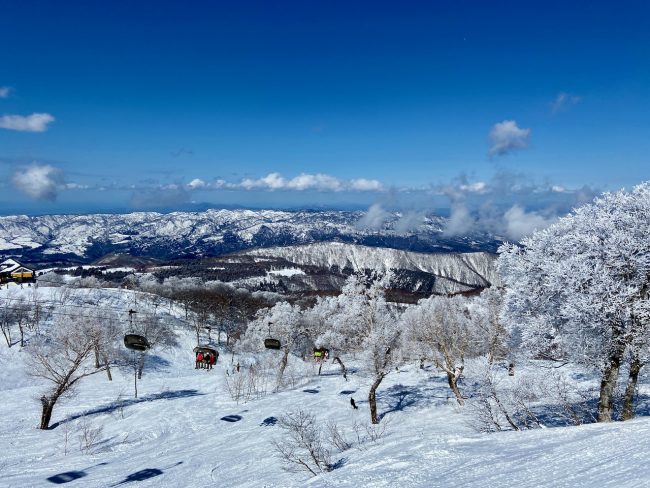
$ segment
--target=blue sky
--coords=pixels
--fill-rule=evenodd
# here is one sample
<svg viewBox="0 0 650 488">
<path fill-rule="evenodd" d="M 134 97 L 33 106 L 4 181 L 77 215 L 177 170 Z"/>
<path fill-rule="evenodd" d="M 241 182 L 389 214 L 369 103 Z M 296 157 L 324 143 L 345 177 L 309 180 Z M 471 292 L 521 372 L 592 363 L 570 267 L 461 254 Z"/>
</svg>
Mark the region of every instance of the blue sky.
<svg viewBox="0 0 650 488">
<path fill-rule="evenodd" d="M 595 191 L 633 185 L 650 178 L 650 8 L 646 1 L 596 2 L 469 2 L 465 1 L 395 2 L 165 2 L 48 1 L 2 2 L 0 29 L 0 213 L 36 213 L 188 208 L 195 204 L 264 207 L 366 207 L 372 204 L 410 208 L 437 208 L 475 201 L 474 209 L 495 202 L 526 207 L 565 208 Z"/>
</svg>

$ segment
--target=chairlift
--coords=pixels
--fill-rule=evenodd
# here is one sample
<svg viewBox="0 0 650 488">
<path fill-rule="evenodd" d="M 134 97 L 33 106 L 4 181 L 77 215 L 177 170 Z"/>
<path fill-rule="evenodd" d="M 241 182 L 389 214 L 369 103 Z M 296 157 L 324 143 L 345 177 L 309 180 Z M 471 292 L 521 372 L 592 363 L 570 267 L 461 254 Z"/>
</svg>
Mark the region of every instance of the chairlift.
<svg viewBox="0 0 650 488">
<path fill-rule="evenodd" d="M 200 352 L 201 353 L 205 356 L 207 354 L 213 355 L 216 359 L 218 359 L 219 353 L 216 349 L 211 346 L 205 345 L 200 345 L 195 347 L 194 347 L 193 351 L 197 356 Z"/>
<path fill-rule="evenodd" d="M 129 333 L 124 336 L 124 344 L 126 348 L 134 351 L 138 351 L 143 352 L 150 348 L 150 345 L 147 340 L 145 336 L 133 333 Z M 131 309 L 128 311 L 129 317 L 130 329 L 133 330 L 133 315 L 138 311 Z"/>
<path fill-rule="evenodd" d="M 125 347 L 131 350 L 138 351 L 145 351 L 151 347 L 147 340 L 145 336 L 140 335 L 136 334 L 126 334 L 124 337 L 124 343 Z"/>
<path fill-rule="evenodd" d="M 193 351 L 196 357 L 196 369 L 212 369 L 213 365 L 216 364 L 219 356 L 219 352 L 213 347 L 208 345 L 201 345 L 194 347 Z M 199 361 L 199 357 L 201 358 Z"/>
<path fill-rule="evenodd" d="M 313 356 L 315 360 L 320 361 L 324 359 L 328 359 L 329 357 L 329 349 L 322 347 L 318 348 L 314 347 L 313 350 Z"/>
<path fill-rule="evenodd" d="M 270 349 L 278 350 L 281 348 L 281 344 L 280 340 L 271 337 L 271 328 L 272 322 L 268 322 L 268 331 L 269 329 L 268 337 L 264 340 L 264 344 L 265 348 Z"/>
<path fill-rule="evenodd" d="M 267 338 L 264 340 L 264 344 L 265 348 L 269 349 L 273 349 L 277 350 L 281 348 L 281 344 L 279 340 L 277 339 L 271 338 Z"/>
</svg>

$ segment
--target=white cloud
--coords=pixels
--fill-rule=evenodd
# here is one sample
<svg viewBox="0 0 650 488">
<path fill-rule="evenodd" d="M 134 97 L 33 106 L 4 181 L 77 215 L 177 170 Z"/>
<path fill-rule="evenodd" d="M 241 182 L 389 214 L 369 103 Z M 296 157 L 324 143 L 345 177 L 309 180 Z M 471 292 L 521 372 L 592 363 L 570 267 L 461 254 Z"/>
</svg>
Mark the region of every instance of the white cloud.
<svg viewBox="0 0 650 488">
<path fill-rule="evenodd" d="M 195 189 L 202 188 L 206 187 L 206 182 L 198 178 L 196 178 L 189 182 L 187 186 L 191 189 Z"/>
<path fill-rule="evenodd" d="M 467 184 L 463 184 L 459 185 L 459 190 L 475 193 L 481 193 L 487 190 L 487 184 L 484 182 L 480 181 L 475 183 Z"/>
<path fill-rule="evenodd" d="M 28 116 L 14 115 L 5 115 L 0 117 L 0 128 L 19 131 L 30 132 L 43 132 L 48 129 L 48 125 L 56 119 L 53 116 L 47 113 L 34 113 Z"/>
<path fill-rule="evenodd" d="M 488 152 L 489 156 L 504 155 L 514 150 L 527 148 L 530 140 L 531 129 L 528 128 L 524 129 L 518 127 L 516 121 L 512 120 L 506 120 L 494 125 L 489 134 L 490 148 Z"/>
<path fill-rule="evenodd" d="M 12 91 L 11 87 L 4 86 L 0 86 L 0 98 L 8 98 L 11 91 Z"/>
<path fill-rule="evenodd" d="M 568 108 L 571 106 L 575 105 L 581 101 L 581 97 L 564 92 L 560 92 L 551 104 L 551 112 L 555 113 L 559 112 Z"/>
<path fill-rule="evenodd" d="M 340 191 L 343 185 L 337 178 L 324 174 L 317 174 L 313 175 L 304 173 L 290 180 L 287 184 L 287 188 L 300 191 L 305 190 L 312 189 L 328 191 Z"/>
<path fill-rule="evenodd" d="M 379 181 L 362 178 L 356 179 L 351 180 L 350 185 L 352 189 L 362 191 L 377 191 L 381 190 L 383 186 Z"/>
<path fill-rule="evenodd" d="M 362 179 L 343 180 L 333 176 L 321 173 L 315 174 L 311 174 L 303 173 L 293 178 L 289 179 L 284 177 L 279 173 L 273 172 L 261 178 L 254 179 L 250 178 L 246 178 L 237 183 L 228 183 L 223 180 L 217 180 L 210 185 L 211 188 L 221 189 L 225 188 L 230 189 L 284 191 L 304 191 L 308 190 L 340 192 L 341 191 L 378 191 L 382 190 L 383 186 L 379 181 L 361 178 Z"/>
<path fill-rule="evenodd" d="M 89 185 L 81 184 L 72 182 L 70 183 L 66 183 L 64 186 L 65 189 L 78 190 L 76 189 L 83 190 L 88 189 L 91 187 Z"/>
<path fill-rule="evenodd" d="M 357 222 L 356 227 L 363 229 L 380 229 L 383 225 L 386 220 L 390 217 L 390 213 L 383 208 L 381 204 L 377 203 L 371 206 L 363 217 Z"/>
<path fill-rule="evenodd" d="M 444 234 L 451 236 L 466 234 L 475 228 L 475 221 L 470 212 L 463 202 L 458 202 L 452 202 L 450 217 L 444 230 Z"/>
<path fill-rule="evenodd" d="M 509 210 L 505 212 L 504 217 L 505 231 L 508 237 L 517 241 L 526 236 L 531 234 L 535 231 L 544 229 L 553 223 L 557 219 L 554 217 L 547 218 L 535 212 L 526 212 L 523 208 L 518 205 L 513 205 Z"/>
<path fill-rule="evenodd" d="M 17 188 L 33 198 L 40 200 L 48 200 L 52 201 L 56 199 L 59 187 L 63 182 L 63 174 L 61 169 L 46 164 L 42 165 L 35 163 L 30 166 L 19 169 L 13 174 L 12 181 Z"/>
</svg>

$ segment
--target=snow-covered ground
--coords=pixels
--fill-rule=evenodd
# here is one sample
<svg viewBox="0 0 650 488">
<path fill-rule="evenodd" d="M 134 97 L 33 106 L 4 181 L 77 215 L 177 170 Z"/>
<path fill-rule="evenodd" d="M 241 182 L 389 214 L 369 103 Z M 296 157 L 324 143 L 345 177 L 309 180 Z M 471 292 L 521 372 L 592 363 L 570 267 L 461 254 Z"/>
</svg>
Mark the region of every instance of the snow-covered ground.
<svg viewBox="0 0 650 488">
<path fill-rule="evenodd" d="M 434 371 L 407 366 L 387 377 L 379 391 L 379 409 L 386 431 L 382 439 L 332 454 L 338 468 L 317 477 L 283 471 L 272 444 L 283 432 L 273 419 L 299 407 L 313 413 L 321 425 L 333 420 L 352 441 L 354 423 L 367 423 L 369 415 L 366 399 L 370 379 L 357 369 L 344 381 L 337 366 L 327 362 L 320 377 L 315 364 L 294 358 L 294 366 L 306 375 L 300 386 L 239 405 L 228 396 L 225 369 L 232 370 L 230 358 L 223 352 L 213 371 L 194 369 L 192 333 L 179 332 L 180 347 L 154 354 L 139 385 L 139 399 L 133 399 L 132 377 L 115 369 L 112 383 L 102 373 L 82 380 L 75 396 L 56 405 L 50 431 L 37 430 L 41 407 L 37 400 L 44 383 L 28 376 L 29 358 L 24 350 L 0 346 L 0 487 L 76 486 L 91 487 L 123 486 L 138 482 L 139 486 L 312 487 L 459 487 L 463 486 L 502 487 L 628 487 L 650 486 L 650 419 L 642 418 L 632 422 L 479 435 L 468 427 L 465 417 L 450 396 L 444 377 Z M 74 293 L 94 293 L 103 305 L 121 307 L 131 299 L 121 290 L 78 290 Z M 96 445 L 86 453 L 80 451 L 78 437 L 84 426 L 103 429 Z M 360 410 L 351 409 L 350 396 L 356 400 Z M 361 365 L 349 361 L 352 369 Z M 40 287 L 43 294 L 52 292 Z"/>
</svg>

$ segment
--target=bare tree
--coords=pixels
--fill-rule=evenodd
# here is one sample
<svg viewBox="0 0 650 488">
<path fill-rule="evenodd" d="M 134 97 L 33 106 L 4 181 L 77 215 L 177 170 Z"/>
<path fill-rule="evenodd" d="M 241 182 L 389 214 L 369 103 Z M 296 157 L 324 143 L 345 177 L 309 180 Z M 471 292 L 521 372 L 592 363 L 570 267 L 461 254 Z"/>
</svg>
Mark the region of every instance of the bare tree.
<svg viewBox="0 0 650 488">
<path fill-rule="evenodd" d="M 168 348 L 176 346 L 178 344 L 173 326 L 169 321 L 153 314 L 147 314 L 139 318 L 134 328 L 133 332 L 146 337 L 150 350 L 160 348 Z M 138 379 L 141 379 L 145 363 L 145 354 L 139 355 L 139 362 L 137 368 Z"/>
<path fill-rule="evenodd" d="M 73 314 L 71 310 L 66 316 L 61 316 L 54 321 L 47 337 L 40 336 L 30 343 L 27 349 L 31 375 L 45 379 L 51 383 L 51 387 L 40 398 L 42 409 L 40 425 L 40 429 L 48 429 L 55 404 L 63 396 L 72 394 L 77 383 L 86 377 L 103 371 L 103 367 L 95 368 L 91 359 L 95 348 L 95 340 L 93 332 L 95 325 L 95 320 L 91 317 L 80 314 Z"/>
<path fill-rule="evenodd" d="M 279 418 L 278 425 L 285 432 L 286 438 L 274 441 L 273 444 L 276 451 L 288 471 L 306 471 L 315 476 L 331 469 L 330 451 L 324 444 L 321 434 L 321 430 L 317 426 L 315 416 L 301 409 L 295 412 L 290 412 Z"/>
</svg>

